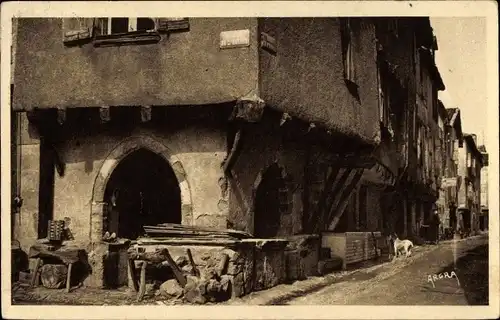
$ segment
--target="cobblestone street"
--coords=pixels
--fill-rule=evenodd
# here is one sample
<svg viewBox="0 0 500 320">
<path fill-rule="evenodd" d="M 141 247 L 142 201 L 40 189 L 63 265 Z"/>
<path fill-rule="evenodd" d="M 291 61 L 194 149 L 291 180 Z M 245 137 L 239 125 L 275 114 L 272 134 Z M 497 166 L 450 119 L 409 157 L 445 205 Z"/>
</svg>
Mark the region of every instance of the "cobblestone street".
<svg viewBox="0 0 500 320">
<path fill-rule="evenodd" d="M 239 303 L 266 305 L 418 305 L 484 305 L 488 303 L 488 239 L 485 235 L 454 242 L 450 241 L 442 243 L 438 246 L 429 246 L 417 247 L 413 256 L 406 260 L 398 260 L 373 267 L 359 270 L 336 280 L 328 276 L 323 284 L 317 283 L 308 287 L 301 283 L 293 284 L 296 288 L 292 290 L 284 286 L 279 286 L 270 290 L 266 293 L 256 293 L 244 299 Z M 428 280 L 428 276 L 443 274 L 442 279 L 435 281 L 434 286 Z M 457 275 L 460 285 L 455 277 L 445 278 L 446 271 L 450 276 L 452 271 Z M 271 297 L 282 294 L 281 298 Z M 453 262 L 456 255 L 456 264 Z M 285 291 L 292 292 L 287 295 Z"/>
</svg>

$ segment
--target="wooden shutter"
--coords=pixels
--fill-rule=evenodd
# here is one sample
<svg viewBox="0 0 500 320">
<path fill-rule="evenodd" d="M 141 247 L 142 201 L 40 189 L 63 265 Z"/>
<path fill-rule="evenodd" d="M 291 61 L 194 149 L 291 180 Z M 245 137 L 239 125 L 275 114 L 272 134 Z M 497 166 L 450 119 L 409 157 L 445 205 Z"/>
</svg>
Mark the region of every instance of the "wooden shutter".
<svg viewBox="0 0 500 320">
<path fill-rule="evenodd" d="M 104 35 L 108 35 L 109 31 L 108 29 L 109 25 L 108 20 L 111 18 L 95 18 L 94 23 L 93 31 L 96 36 Z"/>
<path fill-rule="evenodd" d="M 62 26 L 63 36 L 63 42 L 66 44 L 71 44 L 77 42 L 88 40 L 92 38 L 94 22 L 94 18 L 63 18 Z"/>
<path fill-rule="evenodd" d="M 188 18 L 158 18 L 156 19 L 157 27 L 157 31 L 162 32 L 170 32 L 175 31 L 188 30 L 190 26 Z"/>
</svg>

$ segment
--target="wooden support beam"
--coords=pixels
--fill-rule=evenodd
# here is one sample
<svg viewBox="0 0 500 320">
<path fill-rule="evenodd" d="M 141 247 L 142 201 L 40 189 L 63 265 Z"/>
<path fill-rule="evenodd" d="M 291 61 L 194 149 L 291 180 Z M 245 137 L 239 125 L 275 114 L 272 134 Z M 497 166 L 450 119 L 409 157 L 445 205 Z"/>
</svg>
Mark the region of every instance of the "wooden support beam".
<svg viewBox="0 0 500 320">
<path fill-rule="evenodd" d="M 102 123 L 106 123 L 110 121 L 111 120 L 110 107 L 106 106 L 104 106 L 99 108 L 100 119 Z"/>
<path fill-rule="evenodd" d="M 191 250 L 189 248 L 185 251 L 187 251 L 188 258 L 192 267 L 193 272 L 196 277 L 200 278 L 201 276 L 200 272 L 197 267 L 192 256 Z"/>
<path fill-rule="evenodd" d="M 57 121 L 59 125 L 63 125 L 66 120 L 66 108 L 58 108 L 57 111 Z"/>
<path fill-rule="evenodd" d="M 343 214 L 348 203 L 349 199 L 353 192 L 358 186 L 361 180 L 363 173 L 364 169 L 359 169 L 351 173 L 351 180 L 349 184 L 345 188 L 342 193 L 340 199 L 339 197 L 338 203 L 334 203 L 331 208 L 331 212 L 329 216 L 328 221 L 333 221 L 329 225 L 329 230 L 334 230 L 339 221 Z"/>
<path fill-rule="evenodd" d="M 289 120 L 292 120 L 292 117 L 287 113 L 283 113 L 281 118 L 280 121 L 280 126 L 282 126 L 286 123 L 291 121 Z"/>
<path fill-rule="evenodd" d="M 137 301 L 141 301 L 145 293 L 146 281 L 146 274 L 147 262 L 145 261 L 143 261 L 141 265 L 140 281 L 139 290 L 137 296 Z"/>
<path fill-rule="evenodd" d="M 259 122 L 262 118 L 264 111 L 265 106 L 265 102 L 259 97 L 254 94 L 253 95 L 249 95 L 238 100 L 235 105 L 232 113 L 230 117 L 230 121 L 241 120 L 246 122 L 253 123 Z"/>
<path fill-rule="evenodd" d="M 147 122 L 151 121 L 151 106 L 141 106 L 140 113 L 141 111 L 141 122 Z"/>
<path fill-rule="evenodd" d="M 340 168 L 336 166 L 332 168 L 332 171 L 328 177 L 322 192 L 316 209 L 313 214 L 309 216 L 309 218 L 308 225 L 311 226 L 311 223 L 318 220 L 318 217 L 321 217 L 322 213 L 327 201 L 329 193 L 331 192 L 340 169 Z M 313 228 L 314 230 L 314 225 Z"/>
<path fill-rule="evenodd" d="M 69 293 L 71 288 L 71 277 L 72 273 L 73 263 L 69 263 L 68 268 L 67 278 L 66 283 L 66 293 Z"/>
<path fill-rule="evenodd" d="M 341 195 L 342 197 L 342 191 L 346 182 L 351 176 L 353 170 L 348 168 L 340 175 L 338 180 L 337 180 L 333 189 L 331 193 L 331 201 L 326 206 L 325 210 L 321 212 L 320 219 L 320 223 L 318 224 L 316 232 L 320 232 L 324 225 L 326 215 L 330 212 L 332 207 L 336 206 L 336 205 L 340 200 Z"/>
<path fill-rule="evenodd" d="M 130 259 L 127 259 L 128 267 L 127 269 L 128 273 L 129 288 L 131 288 L 134 292 L 138 292 L 138 286 L 135 271 L 136 270 L 135 267 L 134 260 Z"/>
</svg>

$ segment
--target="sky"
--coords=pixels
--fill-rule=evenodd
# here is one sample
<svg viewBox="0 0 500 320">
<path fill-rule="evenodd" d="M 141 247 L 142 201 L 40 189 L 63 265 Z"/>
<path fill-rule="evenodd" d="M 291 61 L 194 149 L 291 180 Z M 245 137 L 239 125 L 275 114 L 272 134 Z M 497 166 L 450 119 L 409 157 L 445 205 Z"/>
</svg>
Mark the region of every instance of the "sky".
<svg viewBox="0 0 500 320">
<path fill-rule="evenodd" d="M 477 145 L 485 144 L 488 150 L 487 131 L 487 87 L 486 46 L 486 18 L 476 17 L 431 18 L 431 23 L 438 42 L 438 51 L 436 51 L 436 62 L 446 89 L 438 95 L 446 108 L 457 107 L 461 110 L 462 127 L 464 132 L 477 134 Z"/>
</svg>

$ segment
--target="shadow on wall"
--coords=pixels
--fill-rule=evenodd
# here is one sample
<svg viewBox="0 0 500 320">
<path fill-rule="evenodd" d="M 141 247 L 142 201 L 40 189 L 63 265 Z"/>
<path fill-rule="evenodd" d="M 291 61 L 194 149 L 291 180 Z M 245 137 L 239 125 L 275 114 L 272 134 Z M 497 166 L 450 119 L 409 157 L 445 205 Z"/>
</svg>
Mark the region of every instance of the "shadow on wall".
<svg viewBox="0 0 500 320">
<path fill-rule="evenodd" d="M 93 162 L 106 159 L 110 151 L 117 143 L 130 137 L 134 130 L 141 129 L 156 135 L 159 141 L 185 130 L 193 135 L 191 139 L 195 140 L 196 132 L 202 129 L 208 132 L 218 132 L 225 127 L 231 104 L 217 104 L 213 108 L 205 106 L 181 107 L 169 106 L 166 112 L 166 108 L 158 107 L 153 108 L 150 122 L 141 123 L 140 109 L 132 107 L 115 107 L 110 112 L 110 120 L 105 124 L 101 124 L 99 108 L 74 108 L 67 112 L 66 120 L 62 126 L 58 127 L 60 134 L 64 139 L 56 143 L 56 149 L 62 165 L 76 163 L 85 162 L 85 170 L 92 171 Z M 192 143 L 177 143 L 175 151 L 179 153 L 202 152 L 218 152 L 225 151 L 223 147 L 214 144 L 210 137 L 198 138 L 195 151 Z M 35 127 L 30 125 L 30 136 L 37 136 Z M 72 149 L 80 150 L 82 152 L 65 152 Z"/>
<path fill-rule="evenodd" d="M 443 273 L 447 272 L 450 275 L 453 270 L 458 277 L 466 299 L 469 305 L 488 305 L 489 301 L 489 288 L 488 275 L 489 271 L 488 262 L 488 245 L 483 245 L 468 251 L 467 254 L 458 259 L 455 266 L 452 263 L 438 272 Z"/>
</svg>

